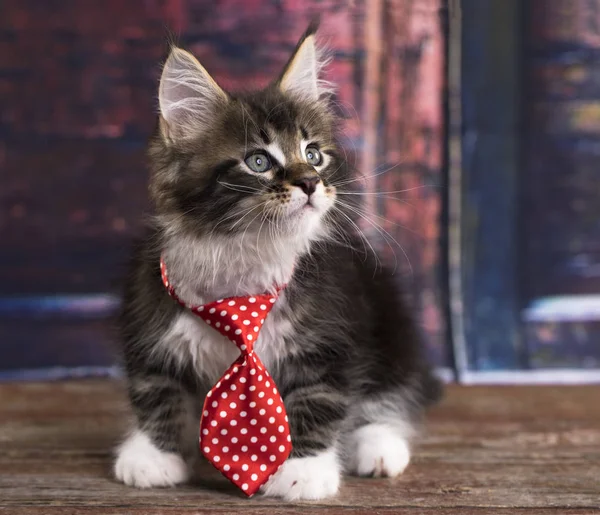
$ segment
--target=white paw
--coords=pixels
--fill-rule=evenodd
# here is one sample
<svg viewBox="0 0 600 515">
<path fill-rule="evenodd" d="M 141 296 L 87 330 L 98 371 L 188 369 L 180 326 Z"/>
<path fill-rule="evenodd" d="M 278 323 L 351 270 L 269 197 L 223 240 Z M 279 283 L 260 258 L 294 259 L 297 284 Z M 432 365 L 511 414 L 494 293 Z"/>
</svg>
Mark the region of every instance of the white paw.
<svg viewBox="0 0 600 515">
<path fill-rule="evenodd" d="M 148 437 L 140 431 L 136 431 L 120 446 L 114 469 L 115 477 L 127 485 L 142 488 L 175 486 L 173 485 L 184 482 L 189 478 L 189 469 L 182 457 L 177 454 L 164 452 L 155 447 Z"/>
<path fill-rule="evenodd" d="M 380 424 L 371 424 L 360 428 L 354 432 L 350 442 L 354 454 L 350 464 L 351 471 L 360 476 L 387 477 L 394 477 L 402 473 L 410 462 L 410 450 L 407 440 L 400 435 L 393 427 Z"/>
<path fill-rule="evenodd" d="M 264 495 L 272 497 L 280 497 L 288 501 L 301 500 L 318 500 L 333 496 L 338 492 L 340 481 L 340 469 L 336 455 L 332 449 L 316 456 L 310 457 L 288 459 L 266 484 L 261 490 Z"/>
</svg>

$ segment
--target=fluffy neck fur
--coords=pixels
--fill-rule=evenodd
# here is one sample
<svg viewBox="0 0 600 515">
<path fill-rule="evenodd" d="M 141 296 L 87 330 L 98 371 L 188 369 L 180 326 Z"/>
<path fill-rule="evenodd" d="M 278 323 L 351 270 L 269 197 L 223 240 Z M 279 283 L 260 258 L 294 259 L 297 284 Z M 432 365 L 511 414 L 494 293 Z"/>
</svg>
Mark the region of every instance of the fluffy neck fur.
<svg viewBox="0 0 600 515">
<path fill-rule="evenodd" d="M 229 237 L 218 234 L 198 237 L 181 235 L 165 237 L 162 254 L 168 268 L 170 281 L 175 288 L 179 297 L 188 303 L 201 304 L 219 298 L 250 295 L 268 291 L 273 292 L 277 286 L 288 284 L 301 257 L 310 251 L 311 244 L 325 237 L 327 232 L 323 224 L 314 224 L 318 226 L 309 231 L 295 231 L 291 234 L 274 236 L 267 230 L 258 234 L 250 234 L 245 237 Z"/>
</svg>

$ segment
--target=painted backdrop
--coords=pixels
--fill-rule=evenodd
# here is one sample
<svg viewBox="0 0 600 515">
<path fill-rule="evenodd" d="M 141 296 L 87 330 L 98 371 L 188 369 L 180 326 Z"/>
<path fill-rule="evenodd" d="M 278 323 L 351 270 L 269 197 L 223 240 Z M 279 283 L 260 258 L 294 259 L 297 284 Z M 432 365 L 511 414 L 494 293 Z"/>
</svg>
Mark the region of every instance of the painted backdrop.
<svg viewBox="0 0 600 515">
<path fill-rule="evenodd" d="M 167 0 L 83 2 L 75 0 L 5 0 L 0 18 L 0 257 L 0 368 L 4 377 L 33 377 L 31 370 L 51 367 L 87 367 L 77 373 L 101 372 L 116 361 L 110 319 L 117 306 L 118 278 L 147 206 L 144 147 L 155 120 L 159 62 L 164 57 L 168 30 L 181 45 L 193 51 L 218 81 L 229 88 L 264 85 L 279 70 L 313 15 L 322 14 L 322 36 L 335 55 L 328 77 L 339 85 L 337 102 L 344 119 L 343 141 L 350 160 L 359 166 L 370 218 L 363 226 L 398 265 L 398 277 L 408 288 L 433 360 L 440 365 L 446 364 L 445 325 L 441 315 L 438 283 L 443 64 L 444 51 L 439 12 L 441 0 L 292 1 L 288 0 Z M 64 373 L 56 368 L 50 374 Z"/>
</svg>

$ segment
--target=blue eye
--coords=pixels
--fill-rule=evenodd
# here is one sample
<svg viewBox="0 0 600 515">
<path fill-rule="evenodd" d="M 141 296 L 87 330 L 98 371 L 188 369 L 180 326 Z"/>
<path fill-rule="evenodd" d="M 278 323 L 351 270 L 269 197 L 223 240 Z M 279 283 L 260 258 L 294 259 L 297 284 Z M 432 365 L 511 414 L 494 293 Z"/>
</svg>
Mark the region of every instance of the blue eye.
<svg viewBox="0 0 600 515">
<path fill-rule="evenodd" d="M 244 159 L 246 164 L 253 172 L 259 173 L 263 173 L 271 169 L 272 165 L 269 158 L 266 154 L 260 153 L 256 153 Z"/>
<path fill-rule="evenodd" d="M 317 148 L 313 146 L 306 147 L 305 154 L 307 163 L 313 166 L 319 166 L 322 162 L 322 158 L 321 154 Z"/>
</svg>

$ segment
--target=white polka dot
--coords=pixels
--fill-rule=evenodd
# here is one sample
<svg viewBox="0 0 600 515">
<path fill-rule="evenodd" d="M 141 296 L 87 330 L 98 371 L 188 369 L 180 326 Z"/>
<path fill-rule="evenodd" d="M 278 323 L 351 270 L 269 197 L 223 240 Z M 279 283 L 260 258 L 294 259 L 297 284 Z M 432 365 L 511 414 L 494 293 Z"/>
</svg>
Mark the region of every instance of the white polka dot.
<svg viewBox="0 0 600 515">
<path fill-rule="evenodd" d="M 217 443 L 218 445 L 219 440 L 217 438 L 213 438 L 212 441 L 212 443 L 216 445 Z"/>
<path fill-rule="evenodd" d="M 209 312 L 211 314 L 215 313 L 216 309 L 214 307 L 210 309 Z"/>
<path fill-rule="evenodd" d="M 260 415 L 265 415 L 266 411 L 265 409 L 260 409 L 259 412 Z"/>
<path fill-rule="evenodd" d="M 276 461 L 276 457 L 275 455 L 271 455 L 269 458 L 269 459 L 271 462 L 275 462 Z"/>
<path fill-rule="evenodd" d="M 234 391 L 238 388 L 237 387 L 235 384 L 231 384 L 233 385 L 230 385 L 230 389 L 233 391 Z"/>
<path fill-rule="evenodd" d="M 221 324 L 220 322 L 216 322 L 215 325 L 218 329 L 221 325 Z"/>
<path fill-rule="evenodd" d="M 257 326 L 255 326 L 254 329 L 255 332 L 259 332 L 259 327 Z"/>
<path fill-rule="evenodd" d="M 218 402 L 217 401 L 213 401 L 211 405 L 212 405 L 213 409 L 214 408 L 218 406 Z"/>
<path fill-rule="evenodd" d="M 253 335 L 251 334 L 249 334 L 246 336 L 248 340 L 252 340 L 253 339 Z"/>
<path fill-rule="evenodd" d="M 209 413 L 206 409 L 203 413 L 203 416 L 208 416 L 209 414 Z"/>
<path fill-rule="evenodd" d="M 240 317 L 236 314 L 233 314 L 231 317 L 231 319 L 235 321 L 236 320 Z"/>
<path fill-rule="evenodd" d="M 243 464 L 242 466 L 242 470 L 245 471 L 246 471 L 250 468 L 249 467 L 247 464 Z"/>
<path fill-rule="evenodd" d="M 252 474 L 251 477 L 252 480 L 255 481 L 258 479 L 258 475 L 256 474 Z"/>
<path fill-rule="evenodd" d="M 217 422 L 214 420 L 212 421 L 211 422 L 211 426 L 215 427 L 217 426 Z"/>
<path fill-rule="evenodd" d="M 282 452 L 284 452 L 286 449 L 284 445 L 280 445 L 279 447 L 279 451 Z"/>
<path fill-rule="evenodd" d="M 237 373 L 239 369 L 237 366 L 233 368 L 233 373 Z"/>
<path fill-rule="evenodd" d="M 257 443 L 258 439 L 256 436 L 252 436 L 254 437 L 251 437 L 251 442 L 253 443 Z"/>
<path fill-rule="evenodd" d="M 285 419 L 285 421 L 288 422 L 288 417 L 286 414 Z"/>
<path fill-rule="evenodd" d="M 232 477 L 233 479 L 237 481 L 238 479 L 239 481 L 239 476 L 238 474 L 234 474 Z"/>
<path fill-rule="evenodd" d="M 274 399 L 269 398 L 267 402 L 268 405 L 272 405 L 274 401 L 272 400 Z"/>
<path fill-rule="evenodd" d="M 223 466 L 223 470 L 225 471 L 229 471 L 230 470 L 230 466 L 227 464 Z"/>
<path fill-rule="evenodd" d="M 252 375 L 255 375 L 256 373 L 256 371 L 253 367 L 250 371 L 251 376 Z"/>
<path fill-rule="evenodd" d="M 266 310 L 267 308 L 268 307 L 264 304 L 261 304 L 260 307 L 262 310 Z"/>
<path fill-rule="evenodd" d="M 257 420 L 255 419 L 251 419 L 250 422 L 251 425 L 255 425 L 257 424 Z"/>
<path fill-rule="evenodd" d="M 214 462 L 218 462 L 220 461 L 220 457 L 218 456 L 213 456 L 212 459 Z"/>
<path fill-rule="evenodd" d="M 223 301 L 223 299 L 219 299 L 215 302 L 220 303 L 224 302 Z"/>
<path fill-rule="evenodd" d="M 212 390 L 208 392 L 207 397 L 211 397 L 212 395 Z"/>
<path fill-rule="evenodd" d="M 277 413 L 282 413 L 283 410 L 282 410 L 281 406 L 278 406 L 276 409 Z"/>
<path fill-rule="evenodd" d="M 273 435 L 273 436 L 270 437 L 270 441 L 273 443 L 275 443 L 277 439 L 277 437 Z"/>
<path fill-rule="evenodd" d="M 235 332 L 236 335 L 242 334 L 240 333 L 242 332 L 241 329 L 236 329 Z"/>
<path fill-rule="evenodd" d="M 239 400 L 244 400 L 246 399 L 246 395 L 244 394 L 240 394 L 239 398 L 241 399 Z"/>
<path fill-rule="evenodd" d="M 246 311 L 247 310 L 247 306 L 243 305 L 242 305 L 238 308 L 242 311 Z"/>
<path fill-rule="evenodd" d="M 242 488 L 243 490 L 247 490 L 248 488 L 248 484 L 244 483 L 243 485 L 242 483 Z"/>
<path fill-rule="evenodd" d="M 229 448 L 226 446 L 225 445 L 222 449 L 222 452 L 225 453 L 229 452 Z"/>
<path fill-rule="evenodd" d="M 207 319 L 204 321 L 209 325 L 211 325 L 211 320 Z"/>
<path fill-rule="evenodd" d="M 235 444 L 238 442 L 238 438 L 236 437 L 232 437 L 231 440 L 232 443 Z"/>
<path fill-rule="evenodd" d="M 221 316 L 225 316 L 227 313 L 227 311 L 226 310 L 222 310 L 220 313 Z"/>
<path fill-rule="evenodd" d="M 284 426 L 282 425 L 281 424 L 278 428 L 278 431 L 281 433 L 283 433 L 285 430 Z"/>
<path fill-rule="evenodd" d="M 269 419 L 269 423 L 273 424 L 275 421 L 275 417 L 270 417 Z"/>
<path fill-rule="evenodd" d="M 267 450 L 267 446 L 263 445 L 262 447 L 261 445 L 261 449 L 260 447 L 261 452 L 266 452 Z"/>
<path fill-rule="evenodd" d="M 287 435 L 287 441 L 290 442 L 291 442 L 291 435 Z"/>
<path fill-rule="evenodd" d="M 231 374 L 226 374 L 225 376 L 225 380 L 229 380 L 231 376 L 229 375 Z"/>
<path fill-rule="evenodd" d="M 260 431 L 262 434 L 266 434 L 267 433 L 267 429 L 266 427 L 262 427 L 260 430 Z"/>
<path fill-rule="evenodd" d="M 247 428 L 242 428 L 240 431 L 240 433 L 244 435 L 247 434 L 248 431 Z"/>
<path fill-rule="evenodd" d="M 270 387 L 270 382 L 268 381 L 265 382 L 265 387 L 268 387 L 266 388 Z"/>
<path fill-rule="evenodd" d="M 220 414 L 221 418 L 225 418 L 227 415 L 228 414 L 224 411 L 221 411 Z"/>
<path fill-rule="evenodd" d="M 247 348 L 245 344 L 242 344 L 240 347 L 240 349 L 243 351 L 247 349 L 245 348 Z"/>
<path fill-rule="evenodd" d="M 252 401 L 252 403 L 251 401 L 249 405 L 252 409 L 253 408 L 256 406 L 256 402 Z"/>
<path fill-rule="evenodd" d="M 199 306 L 197 309 L 198 312 L 200 312 L 204 310 L 204 306 Z"/>
<path fill-rule="evenodd" d="M 261 325 L 264 324 L 264 319 L 261 319 L 260 321 Z"/>
<path fill-rule="evenodd" d="M 252 455 L 251 458 L 252 461 L 257 461 L 258 457 L 256 455 Z"/>
<path fill-rule="evenodd" d="M 203 429 L 202 433 L 204 434 L 202 435 L 208 435 L 209 431 L 207 429 Z"/>
<path fill-rule="evenodd" d="M 234 419 L 233 418 L 230 422 L 231 427 L 232 426 L 236 426 L 237 425 L 237 421 Z"/>
<path fill-rule="evenodd" d="M 235 462 L 239 461 L 239 456 L 237 455 L 233 455 L 232 458 L 233 461 Z"/>
<path fill-rule="evenodd" d="M 251 314 L 252 317 L 258 317 L 258 312 L 254 311 Z"/>
<path fill-rule="evenodd" d="M 221 381 L 218 381 L 214 388 L 217 389 L 221 386 Z"/>
<path fill-rule="evenodd" d="M 249 391 L 254 391 L 256 390 L 256 386 L 254 385 L 252 385 L 249 387 Z"/>
<path fill-rule="evenodd" d="M 263 393 L 265 392 L 260 391 L 262 392 L 259 392 L 258 396 L 259 398 L 263 398 L 265 394 Z"/>
<path fill-rule="evenodd" d="M 255 303 L 256 302 L 256 298 L 252 297 L 251 297 L 247 300 L 251 303 Z"/>
<path fill-rule="evenodd" d="M 224 329 L 225 331 L 229 331 L 230 330 L 230 326 L 229 325 L 225 325 Z"/>
<path fill-rule="evenodd" d="M 261 373 L 258 377 L 258 381 L 262 381 L 263 379 L 263 377 Z"/>
<path fill-rule="evenodd" d="M 243 418 L 247 416 L 247 412 L 243 411 L 240 414 L 241 417 Z"/>
<path fill-rule="evenodd" d="M 269 301 L 271 303 L 275 303 L 276 298 L 275 300 L 275 298 L 270 298 Z"/>
<path fill-rule="evenodd" d="M 260 467 L 260 470 L 264 472 L 265 471 L 267 470 L 267 466 L 264 464 L 263 463 Z"/>
<path fill-rule="evenodd" d="M 272 393 L 276 395 L 277 393 L 277 389 L 274 387 L 272 391 L 274 392 Z"/>
<path fill-rule="evenodd" d="M 240 383 L 246 383 L 247 379 L 244 377 L 240 377 L 239 380 Z M 240 397 L 241 399 L 241 396 Z"/>
<path fill-rule="evenodd" d="M 244 445 L 244 446 L 241 447 L 242 452 L 246 452 L 248 451 L 248 447 Z"/>
<path fill-rule="evenodd" d="M 210 453 L 210 448 L 208 447 L 204 447 L 204 452 L 206 453 Z"/>
<path fill-rule="evenodd" d="M 227 392 L 222 392 L 221 396 L 223 399 L 227 398 L 228 395 Z"/>
<path fill-rule="evenodd" d="M 250 323 L 250 320 L 245 320 L 244 319 L 243 324 L 247 326 L 250 325 L 251 321 Z"/>
<path fill-rule="evenodd" d="M 230 300 L 228 303 L 229 306 L 233 306 L 235 305 L 235 301 L 234 300 Z"/>
<path fill-rule="evenodd" d="M 228 432 L 227 429 L 221 429 L 220 433 L 224 436 L 227 435 Z"/>
<path fill-rule="evenodd" d="M 237 405 L 235 402 L 231 402 L 230 404 L 230 408 L 233 409 L 234 409 L 238 406 Z"/>
</svg>

